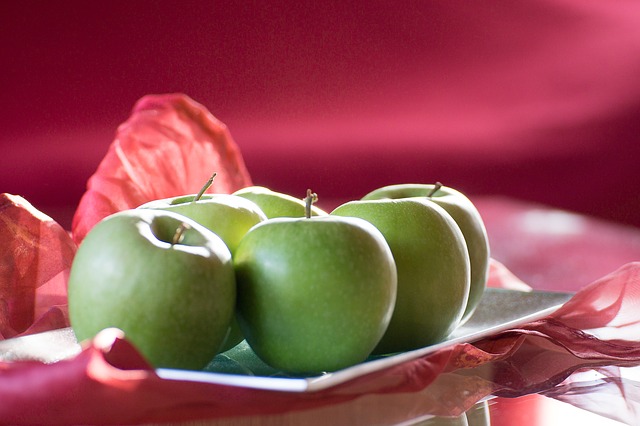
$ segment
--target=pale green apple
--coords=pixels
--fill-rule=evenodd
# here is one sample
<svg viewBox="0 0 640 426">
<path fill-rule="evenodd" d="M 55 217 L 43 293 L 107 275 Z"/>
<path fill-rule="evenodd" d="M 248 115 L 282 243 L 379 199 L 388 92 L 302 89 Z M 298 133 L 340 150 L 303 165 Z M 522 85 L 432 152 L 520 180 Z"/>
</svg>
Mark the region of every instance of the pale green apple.
<svg viewBox="0 0 640 426">
<path fill-rule="evenodd" d="M 221 237 L 233 255 L 241 239 L 250 228 L 260 222 L 267 219 L 260 207 L 251 201 L 242 197 L 226 194 L 204 194 L 200 193 L 152 201 L 141 206 L 138 208 L 159 209 L 176 212 L 192 219 L 211 230 Z M 226 342 L 220 351 L 225 351 L 235 346 L 243 340 L 242 334 L 235 318 L 233 319 Z"/>
<path fill-rule="evenodd" d="M 268 218 L 285 217 L 305 217 L 305 203 L 303 199 L 296 198 L 287 194 L 271 190 L 265 187 L 259 186 L 251 186 L 238 190 L 232 194 L 251 200 L 258 205 Z M 311 208 L 311 216 L 317 216 L 327 215 L 327 213 L 318 207 L 314 205 Z"/>
<path fill-rule="evenodd" d="M 457 224 L 442 207 L 425 199 L 409 198 L 396 200 L 387 199 L 381 200 L 351 201 L 340 206 L 331 212 L 330 216 L 343 216 L 358 217 L 368 221 L 381 231 L 390 247 L 396 264 L 398 277 L 397 299 L 394 313 L 386 333 L 374 352 L 379 354 L 412 350 L 436 343 L 447 337 L 460 323 L 468 301 L 470 281 L 470 267 L 469 256 L 464 238 Z"/>
<path fill-rule="evenodd" d="M 203 194 L 197 201 L 195 194 L 156 200 L 143 204 L 138 208 L 145 209 L 158 209 L 176 212 L 192 219 L 216 233 L 227 245 L 233 255 L 241 239 L 251 227 L 267 218 L 258 205 L 245 198 L 228 194 Z"/>
<path fill-rule="evenodd" d="M 113 214 L 99 222 L 88 234 L 80 246 L 72 264 L 68 286 L 68 306 L 71 325 L 79 341 L 91 338 L 103 329 L 114 327 L 123 330 L 126 337 L 154 367 L 201 369 L 216 355 L 224 341 L 235 311 L 236 289 L 235 277 L 230 250 L 217 235 L 192 220 L 175 213 L 158 210 L 136 209 Z"/>
<path fill-rule="evenodd" d="M 238 287 L 237 317 L 247 341 L 257 355 L 265 362 L 275 368 L 294 374 L 316 373 L 341 369 L 364 361 L 378 343 L 386 329 L 392 314 L 396 296 L 396 269 L 390 249 L 381 233 L 369 223 L 361 219 L 326 215 L 308 218 L 276 218 L 265 221 L 252 228 L 242 240 L 236 253 L 235 264 Z"/>
<path fill-rule="evenodd" d="M 465 238 L 469 253 L 471 266 L 470 294 L 469 299 L 462 322 L 466 322 L 473 313 L 480 302 L 484 293 L 489 273 L 490 251 L 488 238 L 485 226 L 480 214 L 468 197 L 455 189 L 437 184 L 400 184 L 383 187 L 375 190 L 366 195 L 362 200 L 386 199 L 384 198 L 395 199 L 413 197 L 425 197 L 441 206 L 449 213 L 459 226 Z"/>
</svg>

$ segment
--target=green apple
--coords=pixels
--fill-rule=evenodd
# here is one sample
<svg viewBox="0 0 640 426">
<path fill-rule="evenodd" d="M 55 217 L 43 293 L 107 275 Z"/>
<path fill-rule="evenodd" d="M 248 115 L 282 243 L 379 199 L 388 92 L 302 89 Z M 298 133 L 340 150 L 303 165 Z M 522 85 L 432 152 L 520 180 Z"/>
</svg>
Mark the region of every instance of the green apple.
<svg viewBox="0 0 640 426">
<path fill-rule="evenodd" d="M 157 200 L 140 205 L 139 209 L 157 209 L 176 212 L 193 220 L 213 231 L 225 242 L 233 255 L 241 239 L 251 227 L 267 218 L 258 205 L 245 198 L 228 194 L 204 194 L 199 197 L 195 194 Z"/>
<path fill-rule="evenodd" d="M 238 287 L 237 317 L 247 341 L 258 357 L 274 368 L 293 374 L 304 374 L 338 370 L 364 361 L 378 343 L 386 329 L 392 314 L 396 295 L 397 276 L 392 254 L 382 234 L 371 224 L 361 219 L 332 216 L 328 215 L 308 218 L 273 218 L 256 225 L 243 238 L 236 253 L 235 264 Z"/>
<path fill-rule="evenodd" d="M 236 295 L 235 275 L 230 251 L 217 235 L 192 220 L 172 212 L 144 209 L 136 209 L 116 213 L 102 220 L 90 231 L 79 248 L 72 264 L 68 285 L 68 306 L 71 325 L 79 341 L 91 338 L 103 329 L 113 327 L 123 330 L 127 339 L 132 342 L 154 367 L 201 369 L 216 355 L 224 341 L 234 314 Z"/>
<path fill-rule="evenodd" d="M 176 212 L 194 220 L 214 232 L 221 237 L 233 255 L 241 239 L 251 227 L 267 218 L 259 207 L 251 201 L 242 197 L 226 194 L 204 194 L 202 190 L 199 194 L 195 194 L 157 200 L 147 203 L 138 208 L 145 209 L 158 209 Z M 223 352 L 235 346 L 243 340 L 242 334 L 235 318 L 230 328 L 228 337 L 221 350 Z"/>
<path fill-rule="evenodd" d="M 348 202 L 336 208 L 330 215 L 357 217 L 367 220 L 380 230 L 390 247 L 396 264 L 398 277 L 395 311 L 385 334 L 374 353 L 380 354 L 412 350 L 439 342 L 448 336 L 459 324 L 467 304 L 470 282 L 470 267 L 469 256 L 462 232 L 448 213 L 440 206 L 426 199 L 409 198 L 394 200 L 362 200 Z"/>
<path fill-rule="evenodd" d="M 301 199 L 296 198 L 290 195 L 275 191 L 269 189 L 261 186 L 251 186 L 238 190 L 232 194 L 251 200 L 256 203 L 262 210 L 268 218 L 285 217 L 305 217 L 305 202 Z M 326 212 L 314 205 L 311 207 L 313 216 L 317 216 L 328 215 Z"/>
<path fill-rule="evenodd" d="M 464 236 L 469 252 L 471 267 L 470 294 L 468 303 L 463 316 L 462 323 L 466 322 L 476 309 L 481 300 L 485 290 L 489 272 L 490 250 L 486 229 L 480 214 L 472 202 L 462 193 L 452 188 L 443 186 L 438 183 L 433 185 L 427 184 L 403 184 L 386 186 L 373 191 L 363 197 L 363 200 L 385 199 L 395 199 L 413 197 L 425 197 L 444 208 L 458 224 Z"/>
</svg>

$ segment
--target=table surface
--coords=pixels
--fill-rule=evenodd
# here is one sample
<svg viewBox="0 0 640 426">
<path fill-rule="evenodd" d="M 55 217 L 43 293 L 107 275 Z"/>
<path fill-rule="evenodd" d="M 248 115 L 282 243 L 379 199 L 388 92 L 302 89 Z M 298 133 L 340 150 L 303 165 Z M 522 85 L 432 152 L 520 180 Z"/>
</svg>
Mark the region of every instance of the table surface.
<svg viewBox="0 0 640 426">
<path fill-rule="evenodd" d="M 399 395 L 368 395 L 351 402 L 304 411 L 267 416 L 253 416 L 200 421 L 184 423 L 190 425 L 239 426 L 324 425 L 397 425 L 408 426 L 412 425 L 455 426 L 565 426 L 568 422 L 585 426 L 616 426 L 636 424 L 632 413 L 615 411 L 617 407 L 630 403 L 623 398 L 616 398 L 609 395 L 596 407 L 602 411 L 597 413 L 566 402 L 539 394 L 532 394 L 516 398 L 492 398 L 479 402 L 459 417 L 435 417 L 426 410 L 421 410 L 421 401 L 428 398 L 429 387 L 423 393 Z M 584 395 L 575 402 L 588 403 L 608 395 L 595 391 Z M 634 369 L 634 374 L 640 377 L 639 371 Z M 621 419 L 615 420 L 618 415 L 626 416 Z"/>
<path fill-rule="evenodd" d="M 429 393 L 433 390 L 429 387 L 422 391 L 414 394 L 394 395 L 369 395 L 347 403 L 299 412 L 294 412 L 277 415 L 214 420 L 188 424 L 227 426 L 317 425 L 397 425 L 504 426 L 565 426 L 568 422 L 585 426 L 616 426 L 637 424 L 639 412 L 634 417 L 633 406 L 638 404 L 637 397 L 628 399 L 611 393 L 609 388 L 595 388 L 569 403 L 558 400 L 563 397 L 559 394 L 555 398 L 539 394 L 532 394 L 514 398 L 492 398 L 479 402 L 459 417 L 439 417 L 431 415 L 423 403 L 430 398 Z M 633 384 L 633 378 L 640 378 L 640 368 L 625 369 L 624 373 Z M 585 379 L 589 379 L 591 372 L 585 372 Z"/>
</svg>

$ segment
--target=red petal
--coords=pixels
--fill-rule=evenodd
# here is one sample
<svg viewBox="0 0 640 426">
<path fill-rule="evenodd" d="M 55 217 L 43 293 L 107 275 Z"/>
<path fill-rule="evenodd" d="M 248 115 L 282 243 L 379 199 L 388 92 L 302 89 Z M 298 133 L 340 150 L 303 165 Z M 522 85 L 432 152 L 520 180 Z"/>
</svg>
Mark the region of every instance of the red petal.
<svg viewBox="0 0 640 426">
<path fill-rule="evenodd" d="M 129 119 L 118 128 L 116 137 L 94 175 L 88 180 L 88 190 L 83 196 L 73 219 L 72 230 L 74 241 L 79 244 L 87 233 L 98 221 L 115 212 L 135 207 L 152 200 L 188 194 L 197 193 L 214 171 L 218 173 L 210 192 L 229 193 L 251 184 L 251 179 L 238 148 L 225 125 L 214 117 L 206 108 L 182 94 L 148 95 L 137 102 Z"/>
<path fill-rule="evenodd" d="M 52 219 L 39 211 L 21 197 L 8 194 L 0 194 L 0 278 L 0 339 L 67 326 L 66 287 L 67 278 L 76 248 L 68 233 Z"/>
</svg>

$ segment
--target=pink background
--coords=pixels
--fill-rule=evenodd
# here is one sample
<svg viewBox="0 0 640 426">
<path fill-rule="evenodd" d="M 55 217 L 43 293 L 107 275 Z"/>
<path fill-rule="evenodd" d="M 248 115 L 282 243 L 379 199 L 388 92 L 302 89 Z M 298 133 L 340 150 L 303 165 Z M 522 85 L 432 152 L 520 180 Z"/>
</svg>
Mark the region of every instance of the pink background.
<svg viewBox="0 0 640 426">
<path fill-rule="evenodd" d="M 440 181 L 474 196 L 497 194 L 560 207 L 640 226 L 639 161 L 640 151 L 640 3 L 633 1 L 552 0 L 533 2 L 444 0 L 440 1 L 306 2 L 282 1 L 258 2 L 199 1 L 172 2 L 130 1 L 91 2 L 70 0 L 61 2 L 3 2 L 0 8 L 0 191 L 22 195 L 67 227 L 87 181 L 106 152 L 118 125 L 126 120 L 134 103 L 147 93 L 183 92 L 200 102 L 230 127 L 255 183 L 303 196 L 307 186 L 319 193 L 322 205 L 330 207 L 341 200 L 359 197 L 379 186 L 392 183 Z"/>
</svg>

